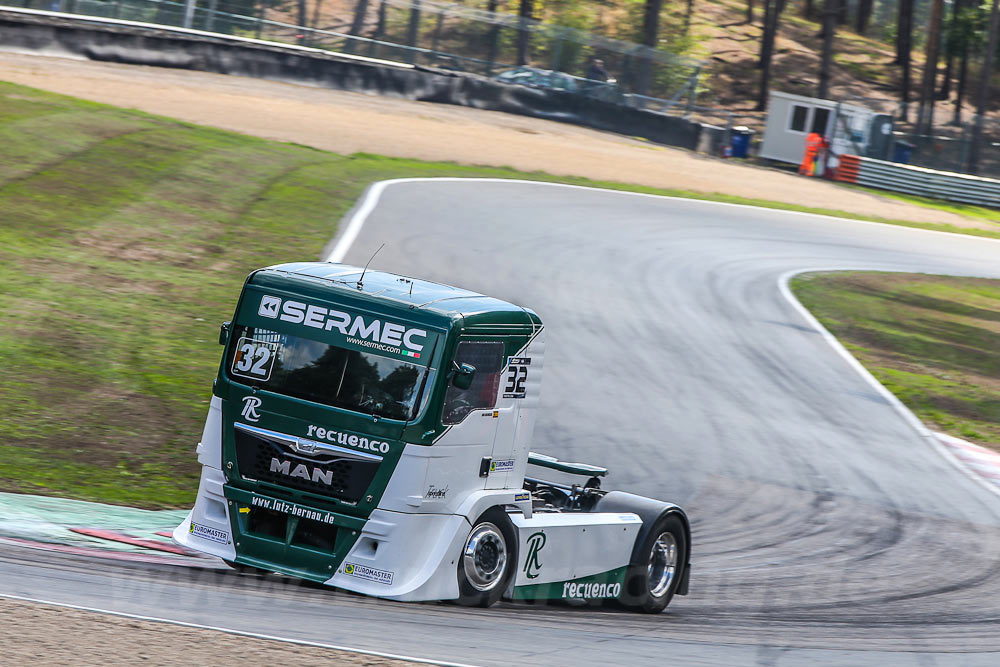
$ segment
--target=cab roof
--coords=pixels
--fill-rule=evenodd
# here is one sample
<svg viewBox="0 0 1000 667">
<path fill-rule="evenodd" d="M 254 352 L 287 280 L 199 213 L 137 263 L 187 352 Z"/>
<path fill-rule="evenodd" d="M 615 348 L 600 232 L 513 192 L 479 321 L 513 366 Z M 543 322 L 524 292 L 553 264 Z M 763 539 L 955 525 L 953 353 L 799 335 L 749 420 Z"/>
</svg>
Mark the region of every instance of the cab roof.
<svg viewBox="0 0 1000 667">
<path fill-rule="evenodd" d="M 373 309 L 388 313 L 396 311 L 399 316 L 447 329 L 460 319 L 464 328 L 500 326 L 536 327 L 541 325 L 541 320 L 532 310 L 469 290 L 369 268 L 365 272 L 361 267 L 325 262 L 300 262 L 275 265 L 259 270 L 250 276 L 249 284 L 308 295 L 318 299 Z M 359 283 L 363 272 L 363 282 Z"/>
</svg>

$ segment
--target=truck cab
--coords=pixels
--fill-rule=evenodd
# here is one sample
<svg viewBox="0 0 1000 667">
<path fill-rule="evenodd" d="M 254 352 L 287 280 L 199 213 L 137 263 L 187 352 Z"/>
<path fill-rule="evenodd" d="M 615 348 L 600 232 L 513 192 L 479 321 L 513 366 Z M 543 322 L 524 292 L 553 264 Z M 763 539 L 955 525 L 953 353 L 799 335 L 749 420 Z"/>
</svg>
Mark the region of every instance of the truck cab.
<svg viewBox="0 0 1000 667">
<path fill-rule="evenodd" d="M 545 329 L 534 311 L 477 293 L 424 280 L 339 264 L 311 262 L 276 265 L 253 272 L 246 281 L 234 315 L 221 329 L 220 342 L 225 346 L 197 456 L 203 470 L 195 506 L 173 535 L 181 545 L 220 557 L 235 568 L 279 572 L 366 594 L 401 600 L 455 599 L 470 604 L 490 604 L 500 599 L 568 597 L 562 583 L 592 584 L 585 598 L 619 598 L 644 518 L 613 503 L 599 489 L 600 468 L 563 463 L 528 452 L 539 403 Z M 562 487 L 526 477 L 529 463 L 589 476 L 587 487 Z M 683 562 L 673 562 L 671 596 L 686 577 L 686 541 Z M 592 546 L 590 556 L 578 554 L 582 542 Z M 658 511 L 684 519 L 682 510 Z"/>
</svg>

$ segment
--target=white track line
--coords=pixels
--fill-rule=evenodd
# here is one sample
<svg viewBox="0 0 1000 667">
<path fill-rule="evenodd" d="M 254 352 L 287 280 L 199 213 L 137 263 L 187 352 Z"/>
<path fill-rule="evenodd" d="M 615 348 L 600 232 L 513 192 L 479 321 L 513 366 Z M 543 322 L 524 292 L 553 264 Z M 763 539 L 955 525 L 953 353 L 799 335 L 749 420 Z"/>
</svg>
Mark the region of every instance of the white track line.
<svg viewBox="0 0 1000 667">
<path fill-rule="evenodd" d="M 859 225 L 871 225 L 901 227 L 887 223 L 859 220 L 806 212 L 767 208 L 758 206 L 672 196 L 642 193 L 552 182 L 517 179 L 444 177 L 440 178 L 405 178 L 380 181 L 371 185 L 362 196 L 361 203 L 349 217 L 342 233 L 335 237 L 335 247 L 322 261 L 341 263 L 387 187 L 394 184 L 446 182 L 497 183 L 522 184 L 593 191 L 626 196 L 699 203 L 704 205 L 772 212 L 776 214 L 812 217 Z M 944 444 L 938 434 L 932 432 L 893 394 L 889 391 L 866 369 L 844 347 L 792 294 L 788 283 L 794 276 L 804 273 L 856 270 L 890 272 L 881 268 L 822 267 L 792 270 L 783 274 L 777 280 L 782 295 L 823 337 L 836 352 L 902 416 L 904 420 L 938 452 L 951 465 L 991 492 L 1000 496 L 1000 488 L 978 474 Z M 985 242 L 1000 243 L 999 239 L 912 227 L 902 227 L 914 232 L 970 238 Z"/>
<path fill-rule="evenodd" d="M 238 636 L 281 642 L 290 644 L 320 648 L 406 661 L 422 664 L 437 665 L 444 667 L 476 667 L 468 664 L 441 661 L 330 644 L 292 639 L 220 627 L 204 625 L 169 619 L 132 614 L 110 610 L 82 606 L 9 594 L 0 593 L 0 598 L 47 605 L 81 611 L 100 613 L 113 616 L 151 622 L 162 623 L 195 629 L 216 631 Z"/>
</svg>

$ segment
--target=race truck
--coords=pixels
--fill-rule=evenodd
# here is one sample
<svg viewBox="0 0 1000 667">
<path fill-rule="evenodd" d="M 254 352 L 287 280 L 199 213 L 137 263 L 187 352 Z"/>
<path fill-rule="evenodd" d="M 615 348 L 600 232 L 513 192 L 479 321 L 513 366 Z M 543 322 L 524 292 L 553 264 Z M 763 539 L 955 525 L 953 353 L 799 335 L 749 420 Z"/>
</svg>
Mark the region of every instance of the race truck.
<svg viewBox="0 0 1000 667">
<path fill-rule="evenodd" d="M 691 537 L 687 516 L 678 505 L 600 487 L 607 469 L 529 452 L 539 401 L 546 332 L 534 311 L 467 290 L 394 274 L 333 263 L 285 263 L 255 271 L 247 278 L 232 321 L 222 324 L 219 342 L 225 346 L 197 455 L 202 467 L 196 505 L 172 535 L 182 546 L 221 558 L 237 570 L 277 572 L 368 595 L 407 601 L 452 600 L 464 605 L 489 606 L 500 599 L 616 602 L 643 612 L 662 612 L 673 596 L 687 594 Z M 563 481 L 548 481 L 526 474 L 529 466 L 559 474 Z"/>
</svg>

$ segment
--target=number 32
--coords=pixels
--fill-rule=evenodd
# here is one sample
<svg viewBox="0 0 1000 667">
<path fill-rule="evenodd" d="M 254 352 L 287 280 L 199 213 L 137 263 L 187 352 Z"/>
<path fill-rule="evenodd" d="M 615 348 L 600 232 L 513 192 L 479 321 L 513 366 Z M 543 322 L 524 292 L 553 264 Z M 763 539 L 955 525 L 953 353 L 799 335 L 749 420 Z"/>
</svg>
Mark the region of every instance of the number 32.
<svg viewBox="0 0 1000 667">
<path fill-rule="evenodd" d="M 508 372 L 507 383 L 503 393 L 525 394 L 525 388 L 524 384 L 527 377 L 527 366 L 515 366 L 511 365 Z"/>
</svg>

